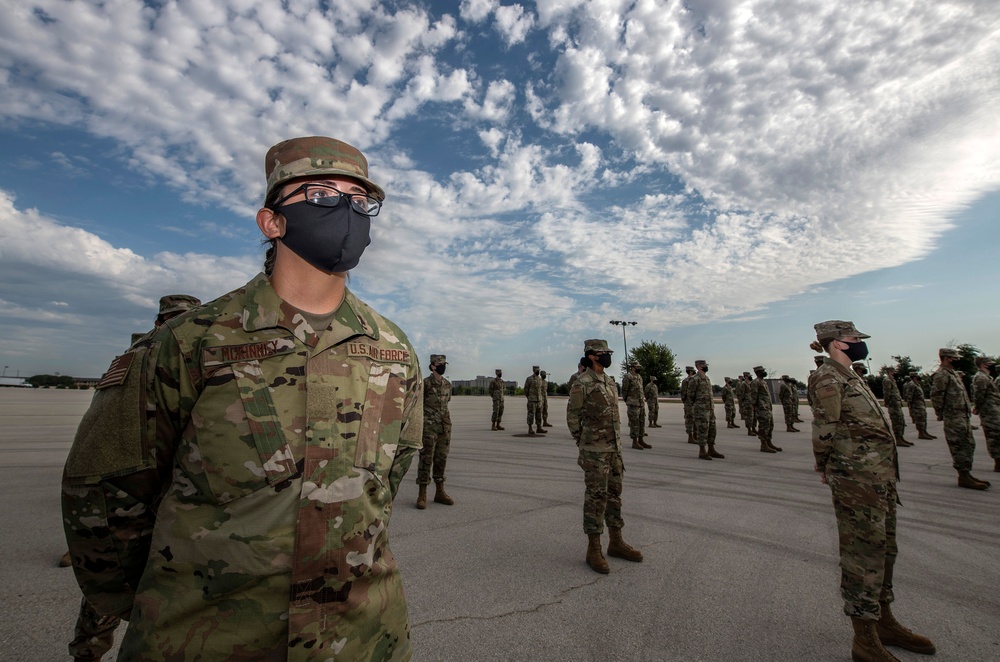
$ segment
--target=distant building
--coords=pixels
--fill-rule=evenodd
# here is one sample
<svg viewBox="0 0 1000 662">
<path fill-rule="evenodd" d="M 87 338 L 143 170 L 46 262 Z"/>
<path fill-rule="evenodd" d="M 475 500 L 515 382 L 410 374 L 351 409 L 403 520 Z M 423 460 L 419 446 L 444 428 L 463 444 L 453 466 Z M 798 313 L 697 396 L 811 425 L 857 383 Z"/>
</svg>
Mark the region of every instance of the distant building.
<svg viewBox="0 0 1000 662">
<path fill-rule="evenodd" d="M 482 395 L 488 395 L 490 385 L 495 377 L 479 376 L 472 380 L 452 380 L 453 392 L 457 394 Z M 517 384 L 515 381 L 504 381 L 505 391 L 507 395 L 513 394 Z"/>
<path fill-rule="evenodd" d="M 22 387 L 33 388 L 33 386 L 25 379 L 18 377 L 5 377 L 0 377 L 0 387 Z"/>
</svg>

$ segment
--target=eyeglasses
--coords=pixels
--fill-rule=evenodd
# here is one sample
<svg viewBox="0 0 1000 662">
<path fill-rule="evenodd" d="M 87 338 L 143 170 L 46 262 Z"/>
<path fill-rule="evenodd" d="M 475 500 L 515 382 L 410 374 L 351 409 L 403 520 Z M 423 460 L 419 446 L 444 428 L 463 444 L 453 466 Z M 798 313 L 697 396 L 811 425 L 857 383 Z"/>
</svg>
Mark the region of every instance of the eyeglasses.
<svg viewBox="0 0 1000 662">
<path fill-rule="evenodd" d="M 276 201 L 272 206 L 276 207 L 299 193 L 304 193 L 305 201 L 309 204 L 322 207 L 332 208 L 337 206 L 346 198 L 353 209 L 364 216 L 372 217 L 377 216 L 382 205 L 380 201 L 366 194 L 358 193 L 345 193 L 328 184 L 316 183 L 307 183 L 298 187 L 285 196 Z"/>
</svg>

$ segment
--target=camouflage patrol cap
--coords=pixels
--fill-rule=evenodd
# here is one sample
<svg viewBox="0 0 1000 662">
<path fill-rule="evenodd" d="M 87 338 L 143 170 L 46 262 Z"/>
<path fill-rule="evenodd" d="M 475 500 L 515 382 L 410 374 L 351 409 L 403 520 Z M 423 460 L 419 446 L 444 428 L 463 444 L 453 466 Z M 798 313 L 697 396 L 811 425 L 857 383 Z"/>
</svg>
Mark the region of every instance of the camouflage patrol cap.
<svg viewBox="0 0 1000 662">
<path fill-rule="evenodd" d="M 834 340 L 842 338 L 855 336 L 863 339 L 871 337 L 857 330 L 853 322 L 849 321 L 835 320 L 830 320 L 813 325 L 819 341 L 829 340 Z"/>
<path fill-rule="evenodd" d="M 368 162 L 362 153 L 355 147 L 336 139 L 320 136 L 294 138 L 280 142 L 269 149 L 265 157 L 265 169 L 266 183 L 265 202 L 269 197 L 274 189 L 294 179 L 305 177 L 328 175 L 339 175 L 352 177 L 361 181 L 369 194 L 381 202 L 385 200 L 384 190 L 368 178 Z"/>
<path fill-rule="evenodd" d="M 543 370 L 539 372 L 542 377 L 546 377 L 547 376 L 547 372 Z"/>
<path fill-rule="evenodd" d="M 649 381 L 655 383 L 657 380 L 656 376 L 650 376 Z"/>
<path fill-rule="evenodd" d="M 766 369 L 762 366 L 756 366 L 752 368 L 755 373 L 758 372 L 764 372 L 765 370 Z"/>
<path fill-rule="evenodd" d="M 532 370 L 537 370 L 541 367 L 537 365 L 533 365 L 532 368 Z"/>
<path fill-rule="evenodd" d="M 864 363 L 860 362 L 854 362 L 851 366 L 853 370 L 858 371 L 862 371 L 867 373 L 867 368 Z"/>
<path fill-rule="evenodd" d="M 685 369 L 686 372 L 694 372 L 695 370 L 693 366 L 686 366 Z"/>
<path fill-rule="evenodd" d="M 585 353 L 590 352 L 602 352 L 613 353 L 613 351 L 609 349 L 607 341 L 603 339 L 592 339 L 584 341 L 584 349 Z"/>
<path fill-rule="evenodd" d="M 825 361 L 825 356 L 823 355 L 818 355 L 814 356 L 814 362 L 815 362 L 817 366 L 821 364 Z"/>
<path fill-rule="evenodd" d="M 630 367 L 637 367 L 637 368 L 641 367 L 641 363 L 635 360 L 634 360 L 630 362 Z"/>
<path fill-rule="evenodd" d="M 702 365 L 708 365 L 707 361 L 705 360 L 700 359 L 695 361 L 695 365 L 696 367 Z"/>
<path fill-rule="evenodd" d="M 745 371 L 744 370 L 743 375 L 748 377 L 751 376 L 751 373 L 747 371 Z"/>
<path fill-rule="evenodd" d="M 502 373 L 502 369 L 498 369 L 500 368 L 496 369 L 495 368 L 495 373 L 498 375 Z"/>
<path fill-rule="evenodd" d="M 202 302 L 194 296 L 182 294 L 174 294 L 161 297 L 159 301 L 159 309 L 158 313 L 161 317 L 168 314 L 185 312 L 192 309 L 200 306 Z"/>
<path fill-rule="evenodd" d="M 443 364 L 447 364 L 446 355 L 436 354 L 430 354 L 430 365 Z"/>
<path fill-rule="evenodd" d="M 782 380 L 786 380 L 786 382 L 789 378 L 790 377 L 786 374 L 787 375 L 782 375 L 781 378 Z"/>
<path fill-rule="evenodd" d="M 939 348 L 939 357 L 942 358 L 950 357 L 951 358 L 961 358 L 957 350 L 953 348 Z"/>
</svg>

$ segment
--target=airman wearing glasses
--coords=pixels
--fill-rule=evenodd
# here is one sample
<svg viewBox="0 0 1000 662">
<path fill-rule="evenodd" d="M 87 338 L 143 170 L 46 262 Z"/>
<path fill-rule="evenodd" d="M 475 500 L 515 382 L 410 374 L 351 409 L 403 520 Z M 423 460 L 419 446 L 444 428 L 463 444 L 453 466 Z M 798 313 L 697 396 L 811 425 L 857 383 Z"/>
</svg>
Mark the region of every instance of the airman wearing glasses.
<svg viewBox="0 0 1000 662">
<path fill-rule="evenodd" d="M 102 612 L 130 620 L 121 648 L 121 659 L 327 659 L 408 660 L 411 655 L 407 606 L 387 535 L 394 494 L 422 439 L 422 379 L 417 357 L 404 333 L 346 289 L 347 270 L 357 267 L 386 194 L 368 176 L 368 162 L 358 149 L 330 137 L 289 139 L 270 148 L 265 159 L 266 195 L 255 220 L 270 245 L 265 270 L 244 286 L 163 327 L 130 361 L 116 361 L 100 383 L 104 405 L 87 412 L 66 464 L 63 487 L 64 519 L 78 580 L 87 598 Z"/>
</svg>

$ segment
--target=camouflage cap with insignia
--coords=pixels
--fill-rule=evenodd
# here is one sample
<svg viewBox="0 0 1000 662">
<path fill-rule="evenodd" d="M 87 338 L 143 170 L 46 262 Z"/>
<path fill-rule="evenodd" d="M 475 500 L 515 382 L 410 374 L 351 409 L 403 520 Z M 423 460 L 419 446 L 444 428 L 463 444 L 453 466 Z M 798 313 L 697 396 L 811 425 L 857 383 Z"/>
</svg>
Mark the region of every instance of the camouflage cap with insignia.
<svg viewBox="0 0 1000 662">
<path fill-rule="evenodd" d="M 948 357 L 953 358 L 961 358 L 957 350 L 953 348 L 939 348 L 939 357 L 942 358 Z"/>
<path fill-rule="evenodd" d="M 430 365 L 443 364 L 447 363 L 446 359 L 446 355 L 436 354 L 430 354 Z"/>
<path fill-rule="evenodd" d="M 707 361 L 705 360 L 700 359 L 695 361 L 695 365 L 696 367 L 702 365 L 707 365 Z"/>
<path fill-rule="evenodd" d="M 607 341 L 603 339 L 592 339 L 584 341 L 584 352 L 602 352 L 613 353 L 613 351 L 609 349 Z"/>
<path fill-rule="evenodd" d="M 864 334 L 857 330 L 853 322 L 849 321 L 835 320 L 830 320 L 813 325 L 817 335 L 817 340 L 821 341 L 828 340 L 835 340 L 846 337 L 870 338 L 870 335 Z"/>
<path fill-rule="evenodd" d="M 160 298 L 158 316 L 162 318 L 167 315 L 185 312 L 201 306 L 202 302 L 196 297 L 190 295 L 180 294 L 174 294 L 170 295 L 166 295 Z"/>
<path fill-rule="evenodd" d="M 294 138 L 280 142 L 269 149 L 265 157 L 265 168 L 266 184 L 265 201 L 269 199 L 273 190 L 294 179 L 326 175 L 339 175 L 352 177 L 361 181 L 370 195 L 380 201 L 384 201 L 385 195 L 384 190 L 368 178 L 368 162 L 362 153 L 355 147 L 336 139 L 320 136 Z"/>
</svg>

